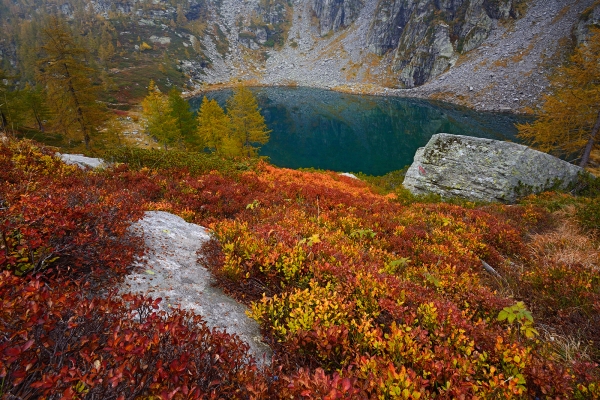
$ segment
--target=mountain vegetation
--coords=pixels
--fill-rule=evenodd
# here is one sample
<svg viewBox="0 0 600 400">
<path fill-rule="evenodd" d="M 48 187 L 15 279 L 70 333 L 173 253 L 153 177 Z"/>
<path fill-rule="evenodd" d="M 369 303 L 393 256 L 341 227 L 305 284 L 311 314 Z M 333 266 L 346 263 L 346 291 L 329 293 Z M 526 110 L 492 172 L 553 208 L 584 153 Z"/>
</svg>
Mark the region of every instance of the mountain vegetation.
<svg viewBox="0 0 600 400">
<path fill-rule="evenodd" d="M 596 267 L 599 251 L 590 231 L 584 231 L 574 210 L 594 195 L 592 185 L 578 197 L 557 192 L 528 197 L 519 205 L 443 203 L 433 198 L 415 198 L 401 190 L 381 195 L 366 183 L 332 173 L 292 171 L 262 163 L 242 164 L 200 154 L 184 159 L 173 151 L 139 150 L 119 155 L 130 163 L 99 171 L 86 171 L 60 163 L 51 150 L 28 141 L 9 141 L 0 144 L 0 183 L 2 222 L 0 293 L 0 376 L 3 397 L 127 398 L 413 398 L 596 398 L 600 397 L 599 284 Z M 166 314 L 157 310 L 160 300 L 104 294 L 127 270 L 143 246 L 126 228 L 147 209 L 174 212 L 187 220 L 209 227 L 215 236 L 202 253 L 223 289 L 251 307 L 251 316 L 260 322 L 276 356 L 270 366 L 259 367 L 238 338 L 206 328 L 201 318 L 176 309 Z M 487 274 L 481 262 L 493 266 L 498 275 Z"/>
<path fill-rule="evenodd" d="M 256 156 L 258 152 L 257 144 L 264 144 L 268 142 L 270 130 L 266 126 L 264 118 L 261 114 L 256 100 L 251 91 L 243 86 L 239 86 L 234 92 L 233 96 L 228 100 L 227 107 L 227 113 L 230 120 L 231 131 L 230 136 L 234 148 L 233 154 L 249 157 Z"/>
<path fill-rule="evenodd" d="M 142 101 L 143 113 L 145 120 L 145 127 L 148 133 L 156 139 L 167 150 L 169 145 L 172 145 L 180 139 L 181 133 L 176 119 L 173 115 L 173 111 L 168 97 L 160 92 L 153 81 L 150 81 L 148 88 L 148 96 Z"/>
<path fill-rule="evenodd" d="M 229 146 L 225 142 L 229 136 L 231 121 L 224 111 L 214 99 L 208 100 L 205 95 L 198 111 L 198 134 L 208 148 L 212 149 L 218 154 L 225 154 Z"/>
<path fill-rule="evenodd" d="M 259 145 L 268 142 L 270 132 L 267 128 L 255 98 L 251 91 L 240 85 L 228 101 L 227 114 L 215 100 L 208 100 L 205 96 L 198 112 L 197 121 L 194 117 L 189 105 L 174 88 L 168 95 L 163 95 L 151 80 L 149 86 L 149 93 L 142 103 L 145 127 L 149 134 L 162 144 L 166 151 L 169 145 L 178 144 L 178 147 L 192 149 L 196 151 L 203 151 L 207 148 L 222 156 L 233 157 L 254 157 L 258 155 Z"/>
<path fill-rule="evenodd" d="M 354 179 L 328 171 L 300 171 L 275 167 L 256 156 L 270 133 L 251 90 L 239 85 L 224 107 L 205 97 L 196 116 L 180 92 L 188 77 L 174 67 L 172 50 L 124 29 L 130 17 L 146 35 L 180 24 L 191 33 L 213 35 L 215 48 L 227 51 L 220 26 L 203 19 L 220 0 L 151 2 L 94 2 L 109 18 L 100 18 L 89 1 L 0 0 L 0 15 L 12 16 L 0 22 L 2 51 L 8 51 L 0 70 L 0 295 L 0 397 L 8 399 L 49 398 L 96 399 L 600 399 L 600 246 L 600 183 L 588 174 L 567 193 L 551 192 L 524 197 L 516 204 L 477 203 L 413 195 L 398 184 L 404 173 Z M 176 308 L 161 312 L 162 299 L 118 294 L 115 289 L 143 253 L 144 244 L 128 228 L 148 210 L 168 211 L 209 229 L 213 238 L 197 256 L 210 269 L 219 287 L 247 307 L 274 353 L 271 363 L 260 364 L 238 337 L 208 327 L 202 317 Z M 598 64 L 600 33 L 595 33 L 553 77 L 554 92 L 546 97 L 537 122 L 521 126 L 521 136 L 545 151 L 579 155 L 584 166 L 596 145 L 599 127 Z M 259 4 L 273 20 L 252 16 L 252 41 L 268 31 L 264 46 L 279 46 L 285 39 L 290 2 L 261 0 Z M 324 35 L 350 24 L 362 0 L 318 8 L 330 21 L 318 25 Z M 104 169 L 85 170 L 62 163 L 55 153 L 80 147 L 89 154 L 100 155 L 113 163 Z M 145 150 L 128 144 L 123 137 L 124 123 L 138 123 L 158 144 Z M 521 10 L 522 1 L 484 1 L 491 10 L 504 10 L 505 19 Z M 481 40 L 492 29 L 490 23 L 453 40 L 465 47 Z M 46 142 L 60 135 L 60 149 L 23 138 L 32 132 Z M 200 42 L 194 41 L 185 50 L 206 62 Z M 166 27 L 145 25 L 144 15 L 157 14 Z M 385 15 L 389 1 L 378 3 L 378 15 Z M 339 10 L 347 10 L 346 18 L 335 18 Z M 454 21 L 452 13 L 435 17 Z M 439 25 L 445 35 L 451 27 Z M 433 31 L 421 32 L 431 40 Z"/>
<path fill-rule="evenodd" d="M 557 69 L 552 79 L 553 92 L 544 97 L 544 103 L 534 123 L 519 125 L 520 136 L 536 148 L 546 152 L 551 152 L 562 156 L 576 154 L 580 157 L 580 167 L 587 167 L 592 152 L 598 145 L 598 133 L 600 129 L 600 67 L 598 63 L 600 56 L 600 30 L 595 30 L 594 34 L 585 42 L 580 45 L 567 63 Z"/>
<path fill-rule="evenodd" d="M 68 134 L 78 133 L 83 139 L 86 149 L 89 149 L 91 137 L 105 118 L 97 102 L 99 89 L 90 78 L 95 75 L 95 70 L 87 65 L 85 61 L 87 54 L 85 49 L 77 45 L 65 21 L 56 16 L 50 16 L 46 25 L 42 27 L 43 39 L 43 44 L 40 49 L 43 57 L 38 61 L 38 74 L 37 79 L 44 88 L 47 99 L 47 104 L 54 118 L 55 129 Z"/>
</svg>

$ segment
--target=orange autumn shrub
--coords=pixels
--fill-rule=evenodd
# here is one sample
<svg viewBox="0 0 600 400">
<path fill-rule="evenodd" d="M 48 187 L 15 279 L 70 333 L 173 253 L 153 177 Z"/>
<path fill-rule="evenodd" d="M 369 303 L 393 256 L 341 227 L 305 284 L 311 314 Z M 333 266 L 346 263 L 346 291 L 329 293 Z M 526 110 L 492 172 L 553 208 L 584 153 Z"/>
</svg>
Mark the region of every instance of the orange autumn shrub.
<svg viewBox="0 0 600 400">
<path fill-rule="evenodd" d="M 568 373 L 569 369 L 545 356 L 543 369 L 533 368 L 543 350 L 535 341 L 520 334 L 512 324 L 497 320 L 500 311 L 514 302 L 495 291 L 481 265 L 482 260 L 499 266 L 509 259 L 527 259 L 525 234 L 545 218 L 544 212 L 532 206 L 509 207 L 498 205 L 470 208 L 447 204 L 416 204 L 401 206 L 388 197 L 373 194 L 363 183 L 338 176 L 285 170 L 264 166 L 262 170 L 244 177 L 254 189 L 240 204 L 235 218 L 211 222 L 219 245 L 212 244 L 212 268 L 221 278 L 221 284 L 252 307 L 251 316 L 262 324 L 273 345 L 289 365 L 323 368 L 330 373 L 345 371 L 347 377 L 357 378 L 360 388 L 367 380 L 372 385 L 366 392 L 371 396 L 388 398 L 398 391 L 413 396 L 454 398 L 485 396 L 490 393 L 509 398 L 547 392 L 551 381 L 559 377 L 566 383 L 553 392 L 570 398 L 593 388 L 599 372 L 595 366 L 591 375 Z M 388 368 L 401 375 L 406 382 L 397 386 L 394 379 L 385 380 Z"/>
<path fill-rule="evenodd" d="M 123 165 L 104 172 L 85 172 L 57 163 L 46 150 L 23 143 L 1 147 L 0 195 L 6 243 L 0 249 L 3 274 L 1 323 L 8 334 L 0 338 L 0 379 L 5 379 L 4 394 L 25 397 L 99 397 L 121 394 L 126 398 L 292 398 L 296 399 L 397 398 L 600 398 L 598 359 L 562 361 L 534 331 L 543 306 L 570 315 L 584 305 L 574 325 L 556 317 L 554 326 L 576 327 L 598 320 L 597 292 L 593 274 L 562 266 L 546 268 L 531 251 L 528 237 L 549 215 L 536 205 L 510 206 L 499 205 L 471 206 L 415 203 L 403 205 L 392 196 L 377 195 L 365 183 L 332 173 L 301 172 L 272 167 L 262 161 L 251 171 L 195 173 L 181 168 L 132 170 Z M 94 276 L 99 280 L 124 273 L 136 250 L 127 236 L 127 226 L 147 209 L 167 210 L 211 229 L 214 238 L 198 256 L 214 273 L 220 286 L 250 307 L 249 314 L 259 322 L 274 353 L 273 365 L 260 371 L 236 338 L 206 328 L 198 317 L 176 312 L 167 315 L 155 311 L 152 300 L 129 298 L 127 304 L 113 299 L 91 299 L 85 277 Z M 482 269 L 482 259 L 505 274 L 516 263 L 528 265 L 530 273 L 515 279 L 525 289 L 511 292 Z M 71 350 L 49 357 L 45 351 L 50 344 L 67 342 Z M 65 339 L 70 320 L 76 333 Z M 511 311 L 511 318 L 499 319 L 499 314 Z"/>
</svg>

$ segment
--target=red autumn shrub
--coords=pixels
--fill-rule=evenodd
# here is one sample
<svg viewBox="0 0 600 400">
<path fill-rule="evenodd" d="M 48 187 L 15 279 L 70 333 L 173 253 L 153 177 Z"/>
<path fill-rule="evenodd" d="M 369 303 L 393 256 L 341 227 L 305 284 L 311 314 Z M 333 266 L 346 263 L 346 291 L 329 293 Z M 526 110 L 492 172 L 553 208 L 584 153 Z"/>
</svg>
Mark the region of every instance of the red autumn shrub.
<svg viewBox="0 0 600 400">
<path fill-rule="evenodd" d="M 447 204 L 399 204 L 393 197 L 374 194 L 366 184 L 330 173 L 312 173 L 279 169 L 260 163 L 253 171 L 193 173 L 181 168 L 131 171 L 124 165 L 105 172 L 86 172 L 59 164 L 46 150 L 24 143 L 0 147 L 0 207 L 4 208 L 0 254 L 3 269 L 27 276 L 2 275 L 0 324 L 5 335 L 0 338 L 0 376 L 6 396 L 34 397 L 229 398 L 507 398 L 597 398 L 600 394 L 598 366 L 591 360 L 560 361 L 549 346 L 522 333 L 536 325 L 527 320 L 556 309 L 554 326 L 575 329 L 598 319 L 596 282 L 591 271 L 539 265 L 530 253 L 526 235 L 547 217 L 534 206 L 462 206 Z M 127 237 L 127 225 L 146 209 L 168 210 L 213 229 L 214 237 L 202 255 L 224 288 L 251 307 L 251 314 L 260 324 L 277 357 L 272 368 L 259 371 L 239 340 L 207 328 L 199 318 L 182 312 L 156 313 L 154 302 L 143 298 L 93 298 L 84 277 L 124 273 L 139 245 Z M 482 268 L 482 259 L 505 273 L 513 261 L 527 263 L 531 274 L 520 277 L 526 299 L 536 298 L 532 314 L 513 300 Z M 498 321 L 500 311 L 517 311 L 515 319 Z"/>
<path fill-rule="evenodd" d="M 0 252 L 0 269 L 12 269 L 16 274 L 35 273 L 45 270 L 67 270 L 89 275 L 96 267 L 118 271 L 131 264 L 134 251 L 141 246 L 139 241 L 128 236 L 126 230 L 129 224 L 142 215 L 140 194 L 123 188 L 117 180 L 105 173 L 92 173 L 81 171 L 78 167 L 64 165 L 45 151 L 25 143 L 19 143 L 12 148 L 1 146 L 1 157 L 3 180 L 0 184 L 0 194 L 4 208 L 0 222 L 2 245 Z"/>
<path fill-rule="evenodd" d="M 17 277 L 6 271 L 0 274 L 0 325 L 3 333 L 0 339 L 0 366 L 1 394 L 8 398 L 111 398 L 133 399 L 142 396 L 164 398 L 258 398 L 267 388 L 253 360 L 248 357 L 247 346 L 234 337 L 208 328 L 199 316 L 177 311 L 167 314 L 157 311 L 159 301 L 131 296 L 88 299 L 76 287 L 50 287 L 36 278 L 28 279 Z"/>
</svg>

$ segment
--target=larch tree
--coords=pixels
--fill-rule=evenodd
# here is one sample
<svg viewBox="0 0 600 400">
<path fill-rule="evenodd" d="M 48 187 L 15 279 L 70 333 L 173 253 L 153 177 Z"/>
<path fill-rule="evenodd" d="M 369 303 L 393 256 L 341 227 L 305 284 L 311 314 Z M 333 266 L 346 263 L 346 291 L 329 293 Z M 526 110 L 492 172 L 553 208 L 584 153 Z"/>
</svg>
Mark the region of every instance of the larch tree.
<svg viewBox="0 0 600 400">
<path fill-rule="evenodd" d="M 15 81 L 17 77 L 8 75 L 2 70 L 0 70 L 0 131 L 6 133 L 17 130 L 21 126 L 24 119 L 24 112 L 22 94 L 15 86 Z"/>
<path fill-rule="evenodd" d="M 10 101 L 11 101 L 9 89 L 7 84 L 5 84 L 5 81 L 8 81 L 8 77 L 4 71 L 0 69 L 0 130 L 6 131 L 8 127 L 8 113 Z"/>
<path fill-rule="evenodd" d="M 198 111 L 198 115 L 197 119 L 198 123 L 198 135 L 205 147 L 207 147 L 219 154 L 224 154 L 224 144 L 228 143 L 230 136 L 231 128 L 230 119 L 219 105 L 216 100 L 208 100 L 205 95 Z"/>
<path fill-rule="evenodd" d="M 183 140 L 189 145 L 196 145 L 195 141 L 196 137 L 197 123 L 196 119 L 193 113 L 190 109 L 189 103 L 185 100 L 177 89 L 174 88 L 169 91 L 168 98 L 172 118 L 175 118 L 176 124 Z"/>
<path fill-rule="evenodd" d="M 551 78 L 552 93 L 544 96 L 544 103 L 534 123 L 517 125 L 520 137 L 537 149 L 559 155 L 579 154 L 580 158 L 579 166 L 584 167 L 589 163 L 591 151 L 598 145 L 598 133 L 600 129 L 600 30 L 595 30 L 588 40 L 579 46 L 566 64 L 558 68 Z"/>
<path fill-rule="evenodd" d="M 38 20 L 32 19 L 31 21 L 27 20 L 20 21 L 17 29 L 16 27 L 13 34 L 15 37 L 17 57 L 19 61 L 18 66 L 21 79 L 32 83 L 35 79 L 37 71 L 38 51 L 41 44 L 40 40 L 41 34 L 41 25 Z"/>
<path fill-rule="evenodd" d="M 172 115 L 168 97 L 162 94 L 151 79 L 148 89 L 148 94 L 142 102 L 143 114 L 145 121 L 145 127 L 148 133 L 156 139 L 167 151 L 169 145 L 174 145 L 180 138 L 180 133 L 176 120 Z"/>
<path fill-rule="evenodd" d="M 22 98 L 24 108 L 27 110 L 35 122 L 40 132 L 45 132 L 44 121 L 50 117 L 50 112 L 42 89 L 38 86 L 33 86 L 27 83 L 23 91 Z"/>
<path fill-rule="evenodd" d="M 56 16 L 51 16 L 42 30 L 44 42 L 41 48 L 43 55 L 38 63 L 37 79 L 44 87 L 49 107 L 52 113 L 55 125 L 65 133 L 73 135 L 81 135 L 86 146 L 89 150 L 91 138 L 97 131 L 98 126 L 105 120 L 105 114 L 97 101 L 99 89 L 93 82 L 92 77 L 96 75 L 96 71 L 87 64 L 88 51 L 78 45 L 65 21 Z"/>
<path fill-rule="evenodd" d="M 178 4 L 176 10 L 176 22 L 178 26 L 183 27 L 188 21 L 186 17 L 183 8 L 182 4 Z"/>
<path fill-rule="evenodd" d="M 256 99 L 250 90 L 242 85 L 235 89 L 233 96 L 227 101 L 227 113 L 231 121 L 231 137 L 240 144 L 241 150 L 241 155 L 251 157 L 257 155 L 260 145 L 268 142 L 270 137 L 270 131 L 267 127 L 264 118 L 261 114 Z"/>
</svg>

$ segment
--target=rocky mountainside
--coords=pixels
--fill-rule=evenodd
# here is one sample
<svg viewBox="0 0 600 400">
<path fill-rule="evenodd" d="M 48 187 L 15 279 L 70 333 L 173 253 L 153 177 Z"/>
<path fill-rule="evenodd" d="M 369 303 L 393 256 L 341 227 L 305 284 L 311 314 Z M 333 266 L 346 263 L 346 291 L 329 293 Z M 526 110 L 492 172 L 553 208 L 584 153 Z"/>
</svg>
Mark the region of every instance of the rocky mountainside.
<svg viewBox="0 0 600 400">
<path fill-rule="evenodd" d="M 450 101 L 478 109 L 516 111 L 535 105 L 546 90 L 548 73 L 600 19 L 600 7 L 597 0 L 237 0 L 122 0 L 115 2 L 104 0 L 89 0 L 94 12 L 125 25 L 143 27 L 141 38 L 163 52 L 179 46 L 181 51 L 172 51 L 169 58 L 186 75 L 189 87 L 201 89 L 207 84 L 230 83 L 244 80 L 253 84 L 310 86 L 357 92 L 424 97 Z M 74 18 L 78 7 L 70 4 L 82 0 L 63 0 L 57 7 L 60 12 Z"/>
</svg>

